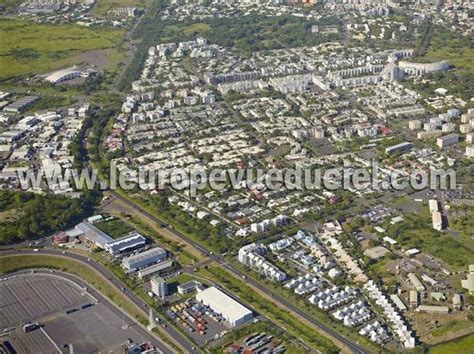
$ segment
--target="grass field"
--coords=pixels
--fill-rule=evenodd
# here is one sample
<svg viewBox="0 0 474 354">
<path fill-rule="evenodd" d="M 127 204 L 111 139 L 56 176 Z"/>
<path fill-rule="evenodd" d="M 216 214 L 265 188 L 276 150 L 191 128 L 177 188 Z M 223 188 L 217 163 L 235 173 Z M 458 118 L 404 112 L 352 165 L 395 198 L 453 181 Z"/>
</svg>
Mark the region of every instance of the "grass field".
<svg viewBox="0 0 474 354">
<path fill-rule="evenodd" d="M 432 61 L 439 60 L 447 60 L 459 70 L 465 72 L 474 70 L 474 44 L 471 39 L 462 36 L 458 34 L 439 27 L 435 27 L 431 44 L 425 56 Z"/>
<path fill-rule="evenodd" d="M 113 64 L 118 64 L 118 49 L 121 45 L 123 32 L 119 30 L 107 28 L 88 28 L 75 25 L 56 25 L 38 24 L 22 20 L 0 20 L 1 31 L 0 36 L 0 79 L 7 79 L 17 76 L 37 74 L 81 63 L 84 59 L 79 56 L 85 52 L 103 49 L 117 49 L 111 56 Z"/>
<path fill-rule="evenodd" d="M 133 228 L 124 222 L 119 219 L 111 219 L 113 220 L 108 220 L 97 223 L 95 226 L 113 238 L 118 238 L 124 236 L 134 230 Z"/>
<path fill-rule="evenodd" d="M 449 93 L 469 101 L 472 96 L 472 81 L 474 77 L 474 43 L 472 39 L 438 25 L 431 26 L 431 32 L 428 36 L 430 39 L 423 45 L 426 47 L 423 56 L 413 59 L 416 61 L 431 62 L 443 60 L 448 60 L 449 63 L 454 66 L 455 70 L 447 72 L 437 73 L 425 76 L 430 81 L 423 85 L 418 85 L 414 88 L 425 96 L 429 96 L 433 94 L 433 90 L 439 87 L 447 88 Z"/>
<path fill-rule="evenodd" d="M 391 225 L 387 222 L 381 226 L 388 231 L 385 235 L 394 238 L 399 242 L 400 246 L 406 249 L 413 248 L 417 248 L 424 252 L 432 255 L 444 262 L 454 271 L 463 270 L 472 262 L 472 255 L 474 251 L 474 242 L 469 236 L 462 233 L 456 236 L 449 232 L 440 233 L 431 228 L 431 216 L 427 204 L 424 204 L 416 214 L 405 214 L 405 220 L 401 223 Z"/>
<path fill-rule="evenodd" d="M 200 33 L 206 32 L 210 30 L 210 25 L 206 23 L 197 23 L 193 24 L 184 29 L 184 32 L 188 35 L 195 33 L 195 32 Z"/>
<path fill-rule="evenodd" d="M 461 339 L 442 344 L 432 347 L 429 351 L 429 353 L 434 354 L 450 354 L 454 353 L 459 354 L 470 354 L 473 352 L 474 344 L 474 335 L 470 335 L 462 338 Z"/>
</svg>

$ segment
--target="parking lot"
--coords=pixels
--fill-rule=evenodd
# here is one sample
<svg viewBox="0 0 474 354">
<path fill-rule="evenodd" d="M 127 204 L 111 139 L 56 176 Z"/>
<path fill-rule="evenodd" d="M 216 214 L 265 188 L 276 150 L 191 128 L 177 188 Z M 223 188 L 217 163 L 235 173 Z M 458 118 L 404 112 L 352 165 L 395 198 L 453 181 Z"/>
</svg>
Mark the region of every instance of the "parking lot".
<svg viewBox="0 0 474 354">
<path fill-rule="evenodd" d="M 41 274 L 22 274 L 8 277 L 4 277 L 0 283 L 0 317 L 1 329 L 20 325 L 22 323 L 35 320 L 62 312 L 75 307 L 79 307 L 85 304 L 95 302 L 95 299 L 73 282 L 55 275 Z"/>
<path fill-rule="evenodd" d="M 8 334 L 7 340 L 15 349 L 19 353 L 31 354 L 40 353 L 57 353 L 58 351 L 56 346 L 47 336 L 43 329 L 39 329 L 25 333 L 20 326 L 18 328 Z"/>
<path fill-rule="evenodd" d="M 0 285 L 1 324 L 3 328 L 8 328 L 7 333 L 2 339 L 8 341 L 18 353 L 49 353 L 60 352 L 69 353 L 71 345 L 76 353 L 115 353 L 122 352 L 122 346 L 131 342 L 140 344 L 147 343 L 156 344 L 156 339 L 151 335 L 135 321 L 131 319 L 93 290 L 94 295 L 88 294 L 82 286 L 62 274 L 39 272 L 35 273 L 24 273 L 2 278 Z M 30 321 L 39 322 L 40 327 L 28 332 L 24 331 L 21 324 Z"/>
<path fill-rule="evenodd" d="M 93 306 L 68 314 L 64 314 L 50 321 L 44 323 L 44 330 L 55 343 L 61 348 L 64 344 L 73 343 L 75 353 L 94 353 L 98 352 L 109 353 L 116 353 L 121 352 L 121 346 L 127 343 L 129 338 L 137 343 L 141 343 L 150 341 L 154 342 L 153 338 L 135 323 L 133 323 L 116 309 L 101 302 Z"/>
</svg>

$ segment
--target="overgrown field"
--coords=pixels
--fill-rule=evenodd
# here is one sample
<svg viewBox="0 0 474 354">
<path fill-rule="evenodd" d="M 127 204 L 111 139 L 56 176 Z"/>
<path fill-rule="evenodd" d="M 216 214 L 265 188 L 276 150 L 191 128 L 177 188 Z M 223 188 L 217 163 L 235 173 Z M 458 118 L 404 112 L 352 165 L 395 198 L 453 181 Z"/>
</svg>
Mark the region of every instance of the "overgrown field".
<svg viewBox="0 0 474 354">
<path fill-rule="evenodd" d="M 123 32 L 120 30 L 100 27 L 88 28 L 77 25 L 57 25 L 39 24 L 22 20 L 8 20 L 2 19 L 0 23 L 1 30 L 0 35 L 0 80 L 11 78 L 17 76 L 23 76 L 44 73 L 83 62 L 82 54 L 89 51 L 105 49 L 113 49 L 114 53 L 107 56 L 113 59 L 111 64 L 117 64 L 121 56 L 119 49 L 123 41 Z"/>
</svg>

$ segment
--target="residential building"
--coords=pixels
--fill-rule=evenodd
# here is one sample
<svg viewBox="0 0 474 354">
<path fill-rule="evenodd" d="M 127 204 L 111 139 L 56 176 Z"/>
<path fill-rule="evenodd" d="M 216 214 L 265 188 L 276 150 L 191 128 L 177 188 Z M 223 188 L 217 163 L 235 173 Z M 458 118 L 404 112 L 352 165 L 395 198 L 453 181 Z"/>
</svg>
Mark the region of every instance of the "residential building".
<svg viewBox="0 0 474 354">
<path fill-rule="evenodd" d="M 437 139 L 437 143 L 438 147 L 443 148 L 458 143 L 459 139 L 459 138 L 458 134 L 450 134 L 448 135 L 442 136 L 438 138 Z"/>
</svg>

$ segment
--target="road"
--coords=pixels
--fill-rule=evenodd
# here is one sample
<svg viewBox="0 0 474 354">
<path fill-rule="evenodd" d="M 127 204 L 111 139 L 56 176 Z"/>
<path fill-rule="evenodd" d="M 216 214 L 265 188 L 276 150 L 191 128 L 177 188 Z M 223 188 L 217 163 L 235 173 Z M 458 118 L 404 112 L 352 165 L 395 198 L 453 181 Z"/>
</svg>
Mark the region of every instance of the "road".
<svg viewBox="0 0 474 354">
<path fill-rule="evenodd" d="M 340 342 L 354 353 L 368 353 L 364 348 L 318 321 L 279 295 L 272 293 L 272 298 L 283 307 L 303 318 L 319 329 L 321 331 L 326 333 Z M 212 260 L 219 264 L 231 273 L 242 279 L 246 276 L 246 282 L 250 284 L 262 292 L 269 293 L 268 289 L 267 289 L 259 283 L 244 274 L 234 267 L 226 262 L 223 258 L 209 251 L 204 247 L 173 228 L 165 226 L 168 230 L 186 242 L 190 244 Z M 113 196 L 119 199 L 130 207 L 158 224 L 164 224 L 164 222 L 154 215 L 132 202 L 115 191 L 109 191 Z"/>
<path fill-rule="evenodd" d="M 150 306 L 137 296 L 137 295 L 127 288 L 127 286 L 103 265 L 93 260 L 78 254 L 69 252 L 64 254 L 60 251 L 49 249 L 41 249 L 39 253 L 31 250 L 10 250 L 1 252 L 0 255 L 16 255 L 20 254 L 25 255 L 34 255 L 43 254 L 70 258 L 85 263 L 94 268 L 97 272 L 110 281 L 111 284 L 117 288 L 117 290 L 124 294 L 128 299 L 142 310 L 148 319 L 148 313 Z M 195 347 L 191 341 L 173 327 L 167 324 L 166 328 L 160 325 L 158 330 L 163 331 L 185 349 L 187 353 L 202 353 L 199 349 Z M 154 312 L 156 318 L 160 319 L 160 323 L 169 323 L 169 321 L 158 314 Z"/>
</svg>

